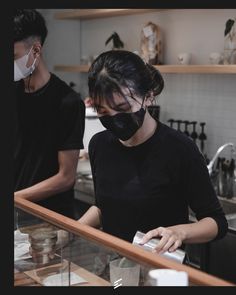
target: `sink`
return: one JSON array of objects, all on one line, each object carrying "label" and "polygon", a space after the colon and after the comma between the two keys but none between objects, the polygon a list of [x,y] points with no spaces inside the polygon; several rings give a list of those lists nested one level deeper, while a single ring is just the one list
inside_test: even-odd
[{"label": "sink", "polygon": [[231,228],[235,230],[236,230],[236,213],[234,214],[232,214],[226,215],[227,220],[229,228]]},{"label": "sink", "polygon": [[[236,230],[236,202],[234,197],[234,200],[230,199],[226,199],[221,197],[218,197],[220,203],[222,207],[225,214],[226,218],[228,222],[228,226],[233,229]],[[191,222],[195,222],[196,220],[195,216],[191,209],[189,207],[189,217]]]},{"label": "sink", "polygon": [[233,219],[228,219],[228,227],[232,228],[236,230],[236,217]]},{"label": "sink", "polygon": [[220,197],[219,198],[220,204],[221,204],[226,216],[226,220],[227,218],[229,228],[236,230],[236,202],[230,199],[224,199]]},{"label": "sink", "polygon": [[231,199],[227,200],[228,199],[224,199],[220,197],[218,197],[221,205],[224,211],[224,212],[226,215],[233,214],[235,213],[236,215],[236,202],[231,201]]}]

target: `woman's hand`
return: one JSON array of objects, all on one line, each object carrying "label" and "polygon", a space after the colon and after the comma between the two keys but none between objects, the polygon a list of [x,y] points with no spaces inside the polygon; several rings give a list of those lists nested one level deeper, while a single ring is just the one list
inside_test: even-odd
[{"label": "woman's hand", "polygon": [[147,243],[150,239],[154,238],[158,238],[161,240],[160,241],[153,251],[158,253],[161,254],[167,251],[172,252],[176,250],[177,248],[181,246],[185,236],[183,230],[179,229],[178,230],[178,226],[174,226],[172,227],[159,227],[146,233],[141,242],[141,244],[143,244]]}]

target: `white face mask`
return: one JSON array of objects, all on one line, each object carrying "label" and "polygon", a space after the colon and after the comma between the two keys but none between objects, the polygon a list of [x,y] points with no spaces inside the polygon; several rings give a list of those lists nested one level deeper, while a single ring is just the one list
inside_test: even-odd
[{"label": "white face mask", "polygon": [[36,58],[34,59],[33,64],[29,67],[26,66],[28,61],[29,55],[33,47],[32,46],[29,52],[29,53],[16,60],[14,60],[14,81],[18,81],[25,78],[30,75],[34,71],[35,67]]}]

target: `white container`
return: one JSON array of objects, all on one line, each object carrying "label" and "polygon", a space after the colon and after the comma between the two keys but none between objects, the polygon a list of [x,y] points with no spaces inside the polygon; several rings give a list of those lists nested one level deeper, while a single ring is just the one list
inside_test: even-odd
[{"label": "white container", "polygon": [[121,258],[114,260],[109,263],[110,269],[110,279],[111,285],[115,288],[119,286],[137,286],[139,285],[140,273],[140,265],[136,263],[125,258]]},{"label": "white container", "polygon": [[191,58],[191,53],[179,53],[177,57],[178,61],[178,63],[182,65],[186,65],[190,64]]},{"label": "white container", "polygon": [[216,65],[220,63],[221,59],[221,54],[217,52],[212,52],[211,54],[210,52],[209,58],[210,64]]},{"label": "white container", "polygon": [[148,277],[146,285],[151,286],[188,286],[188,275],[186,272],[182,271],[178,271],[170,269],[153,269],[148,272]]}]

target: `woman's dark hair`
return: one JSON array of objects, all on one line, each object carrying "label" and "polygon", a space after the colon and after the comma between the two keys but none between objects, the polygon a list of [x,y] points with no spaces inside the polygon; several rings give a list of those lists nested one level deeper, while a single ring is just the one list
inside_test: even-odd
[{"label": "woman's dark hair", "polygon": [[106,101],[108,105],[114,108],[115,106],[113,95],[115,93],[125,97],[122,89],[128,88],[131,98],[135,94],[139,97],[144,98],[152,93],[153,97],[160,94],[164,86],[164,81],[159,71],[155,67],[145,63],[138,55],[129,51],[121,50],[112,50],[100,54],[94,61],[89,69],[88,78],[89,95],[96,109],[96,105],[100,105],[102,100]]},{"label": "woman's dark hair", "polygon": [[43,45],[47,35],[48,31],[46,25],[45,20],[43,17],[37,10],[33,9],[15,9],[14,12],[14,42],[20,41],[24,41],[26,39],[30,37],[37,37],[39,38],[42,45]]}]

